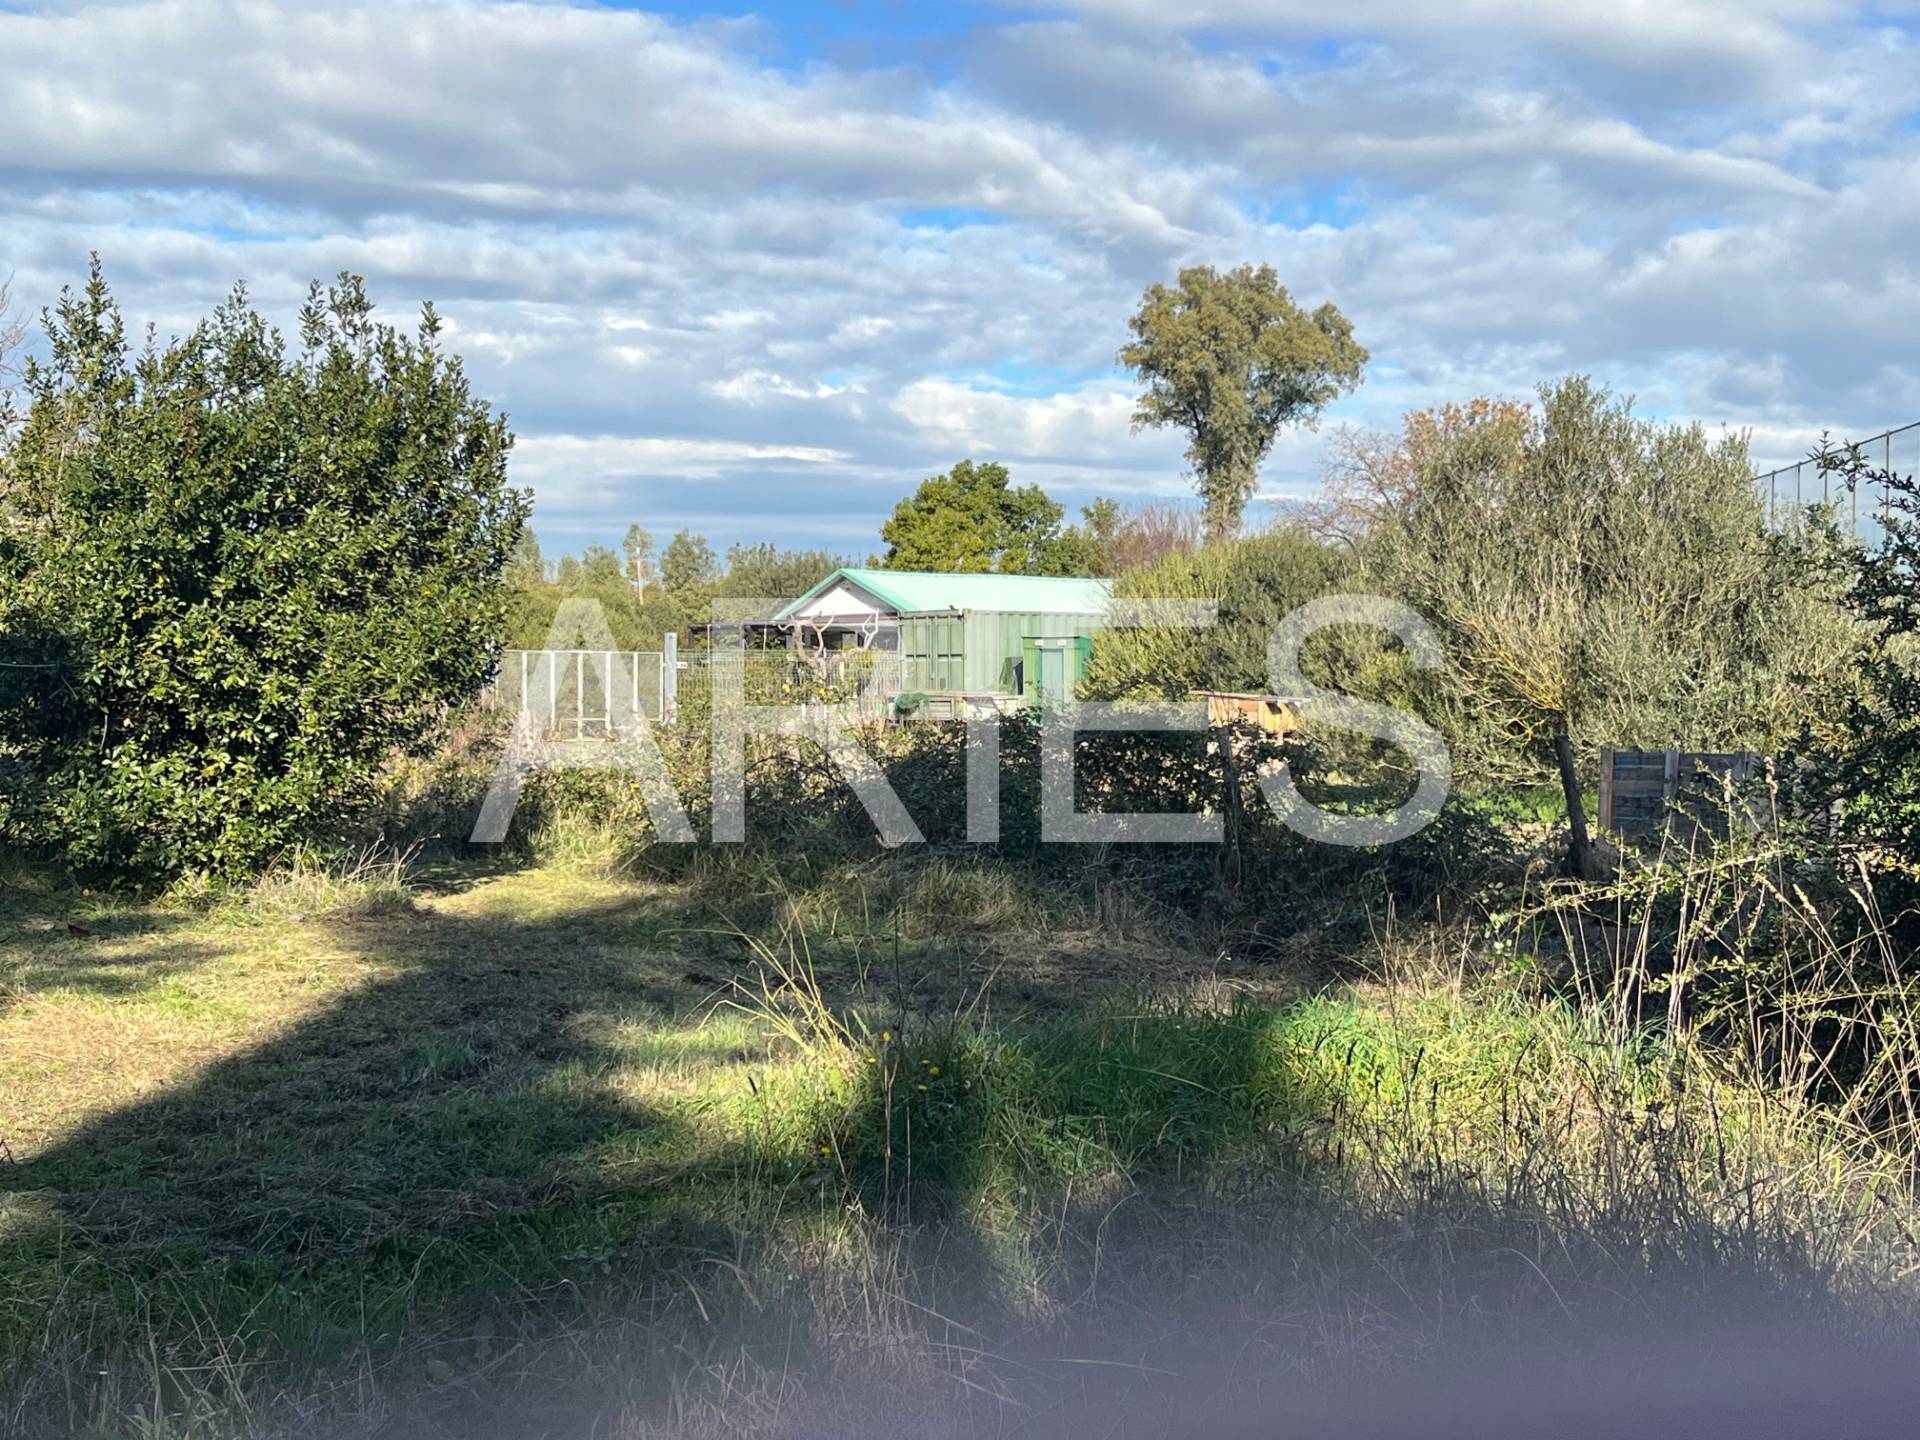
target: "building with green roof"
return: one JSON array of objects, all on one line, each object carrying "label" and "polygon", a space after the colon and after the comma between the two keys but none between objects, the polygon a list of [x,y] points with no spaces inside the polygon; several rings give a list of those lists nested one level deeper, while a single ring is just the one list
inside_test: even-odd
[{"label": "building with green roof", "polygon": [[900,710],[939,718],[956,714],[965,698],[1038,704],[1043,698],[1070,699],[1090,652],[1092,635],[1104,625],[1114,590],[1110,580],[1000,574],[920,572],[848,567],[837,570],[775,614],[772,624],[805,644],[830,646],[863,643],[877,632],[897,628],[900,663]]}]

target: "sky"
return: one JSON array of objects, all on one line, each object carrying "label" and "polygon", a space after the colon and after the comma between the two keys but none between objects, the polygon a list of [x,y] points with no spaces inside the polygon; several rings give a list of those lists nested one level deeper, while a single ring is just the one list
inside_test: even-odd
[{"label": "sky", "polygon": [[1192,264],[1269,263],[1302,304],[1337,303],[1373,356],[1365,384],[1313,430],[1284,432],[1263,472],[1263,504],[1314,491],[1331,425],[1391,428],[1404,409],[1483,394],[1519,396],[1566,372],[1587,372],[1656,415],[1751,431],[1756,467],[1799,458],[1823,431],[1864,436],[1920,417],[1920,0],[1341,0],[1066,0],[1053,4],[824,0],[741,9],[683,0],[661,7],[442,0],[317,6],[242,0],[0,3],[0,269],[21,308],[37,312],[99,252],[129,320],[180,334],[243,278],[260,308],[289,327],[310,279],[362,273],[387,318],[407,323],[431,299],[481,393],[508,412],[519,438],[513,465],[548,553],[619,541],[628,524],[865,556],[895,501],[959,457],[999,460],[1073,510],[1101,494],[1136,503],[1191,495],[1178,433],[1131,431],[1132,388],[1113,362],[1143,288]]}]

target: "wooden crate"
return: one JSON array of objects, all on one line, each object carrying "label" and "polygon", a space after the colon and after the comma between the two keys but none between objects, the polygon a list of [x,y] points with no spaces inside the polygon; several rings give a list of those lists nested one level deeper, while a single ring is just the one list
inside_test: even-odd
[{"label": "wooden crate", "polygon": [[1677,749],[1641,750],[1605,748],[1600,755],[1599,829],[1630,839],[1654,839],[1666,832],[1688,843],[1706,836],[1725,839],[1736,821],[1748,828],[1767,828],[1773,821],[1766,757],[1752,752],[1690,752]]},{"label": "wooden crate", "polygon": [[1208,723],[1216,728],[1245,724],[1276,736],[1288,734],[1299,726],[1299,717],[1292,703],[1280,697],[1253,693],[1197,690],[1190,692],[1190,698],[1206,700],[1208,709]]}]

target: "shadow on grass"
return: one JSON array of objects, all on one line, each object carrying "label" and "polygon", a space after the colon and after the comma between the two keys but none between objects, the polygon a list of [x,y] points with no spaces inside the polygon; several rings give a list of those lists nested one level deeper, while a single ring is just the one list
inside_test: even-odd
[{"label": "shadow on grass", "polygon": [[[617,1191],[644,1211],[684,1150],[674,1121],[621,1086],[621,1057],[607,1039],[619,1019],[669,1023],[697,998],[668,966],[594,939],[621,922],[621,903],[547,924],[439,913],[366,917],[329,926],[336,941],[379,963],[375,979],[263,1043],[206,1067],[185,1084],[95,1120],[27,1163],[0,1162],[0,1395],[0,1433],[63,1432],[165,1402],[114,1373],[150,1343],[156,1356],[215,1377],[221,1356],[244,1352],[307,1375],[356,1358],[383,1365],[497,1297],[519,1308],[569,1305],[552,1287],[608,1264],[624,1230],[595,1211],[596,1197]],[[702,1245],[721,1246],[725,1233],[687,1216]],[[143,963],[181,963],[183,954],[162,942]],[[85,987],[111,991],[111,970],[86,971]],[[60,980],[74,984],[73,961],[62,955]]]},{"label": "shadow on grass", "polygon": [[[1340,1187],[1327,1097],[1290,1091],[1273,1010],[1122,1004],[1061,980],[1037,1020],[992,1026],[907,1014],[783,1112],[763,1091],[674,1104],[629,1083],[643,1064],[671,1059],[696,1076],[741,1058],[729,1041],[665,1039],[739,969],[740,949],[716,938],[697,964],[658,946],[661,937],[714,924],[669,893],[636,891],[498,913],[440,909],[330,921],[328,939],[375,963],[375,978],[250,1050],[216,1062],[184,1085],[94,1121],[29,1163],[0,1170],[0,1433],[62,1433],[159,1413],[228,1419],[281,1402],[322,1417],[323,1432],[479,1436],[605,1432],[619,1414],[662,1407],[688,1375],[830,1373],[850,1355],[879,1368],[911,1349],[927,1396],[953,1398],[954,1433],[1087,1433],[1008,1419],[1055,1402],[1090,1365],[1131,1366],[1115,1405],[1062,1415],[1162,1414],[1177,1435],[1183,1402],[1231,1348],[1262,1386],[1346,1325],[1382,1350],[1445,1333],[1510,1332],[1588,1300],[1633,1309],[1653,1250],[1631,1214],[1618,1231],[1558,1232],[1527,1208],[1435,1182],[1407,1209],[1362,1211]],[[1702,1232],[1699,1266],[1739,1267]],[[850,1433],[828,1421],[812,1430],[769,1423],[759,1434]],[[723,1099],[739,1111],[705,1125]]]},{"label": "shadow on grass", "polygon": [[[925,1037],[940,1049],[902,1059],[911,1096],[895,1114],[868,1088],[820,1120],[851,1152],[830,1157],[776,1128],[815,1123],[806,1107],[696,1132],[700,1105],[669,1104],[630,1083],[649,1064],[673,1067],[690,1081],[748,1058],[740,1040],[678,1028],[712,1002],[746,957],[706,913],[658,891],[634,890],[579,903],[563,897],[542,919],[463,906],[325,921],[328,940],[371,964],[373,978],[248,1050],[215,1061],[185,1083],[91,1121],[28,1162],[0,1164],[0,1385],[0,1432],[71,1429],[207,1401],[208,1386],[237,1405],[258,1377],[284,1395],[372,1373],[451,1434],[481,1418],[498,1434],[506,1413],[469,1386],[441,1386],[449,1367],[479,1371],[530,1334],[555,1343],[632,1305],[653,1320],[689,1304],[753,1353],[795,1355],[809,1343],[747,1280],[714,1287],[779,1239],[784,1221],[836,1223],[852,1200],[926,1261],[892,1277],[904,1300],[932,1306],[957,1274],[982,1284],[975,1308],[992,1308],[1010,1267],[1004,1244],[976,1220],[1032,1185],[1143,1147],[1203,1164],[1239,1121],[1232,1105],[1210,1118],[1199,1101],[1244,1082],[1251,1051],[1214,1052],[1202,1077],[1179,1078],[1188,1061],[1146,1024],[1093,1068],[1091,1088],[1059,1083],[1060,1055],[984,1062],[959,1029]],[[172,921],[139,932],[155,941],[84,972],[63,952],[59,980],[110,995],[121,964],[143,976],[196,957],[163,938]],[[510,1407],[538,1431],[566,1404],[598,1414],[597,1385],[559,1370]],[[1158,1110],[1158,1135],[1114,1134],[1107,1114]],[[920,1126],[896,1178],[885,1170],[893,1122]],[[693,962],[657,946],[660,938],[700,931],[707,943]],[[153,1375],[200,1376],[177,1394]]]},{"label": "shadow on grass", "polygon": [[320,1255],[524,1203],[560,1181],[566,1164],[599,1143],[657,1122],[608,1081],[616,1060],[598,1044],[599,1021],[614,1013],[666,1019],[687,1006],[688,995],[656,969],[592,944],[566,944],[567,932],[607,917],[578,917],[567,927],[443,915],[359,919],[331,927],[340,940],[395,969],[275,1039],[201,1070],[189,1085],[102,1118],[9,1177],[11,1184],[55,1189],[67,1215],[97,1241],[129,1247],[182,1244],[249,1255]]},{"label": "shadow on grass", "polygon": [[[91,906],[52,896],[36,904],[10,905],[12,923],[0,929],[0,1007],[32,991],[62,990],[103,997],[132,996],[164,980],[191,972],[221,954],[223,948],[189,937],[170,938],[190,924],[192,916],[138,912],[93,913]],[[76,935],[69,930],[70,923],[87,933]]]}]

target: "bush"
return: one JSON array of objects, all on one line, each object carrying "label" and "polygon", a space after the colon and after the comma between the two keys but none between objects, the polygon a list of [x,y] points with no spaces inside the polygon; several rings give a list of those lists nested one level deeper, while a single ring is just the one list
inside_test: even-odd
[{"label": "bush", "polygon": [[15,829],[83,868],[143,877],[251,871],[366,795],[386,757],[422,742],[451,704],[476,694],[493,670],[503,619],[503,569],[525,519],[526,498],[506,483],[507,425],[471,394],[458,361],[440,353],[430,306],[413,340],[377,322],[358,279],[310,295],[294,355],[238,291],[187,338],[133,358],[97,263],[83,293],[66,293],[48,323],[49,362],[28,372],[29,411],[0,472],[0,756],[12,752]]},{"label": "bush", "polygon": [[1880,541],[1876,548],[1853,551],[1854,571],[1849,599],[1868,630],[1859,690],[1839,712],[1839,723],[1808,734],[1816,759],[1813,769],[1826,777],[1825,794],[1845,831],[1909,861],[1920,852],[1920,481],[1869,466],[1856,449],[1824,453],[1821,463],[1852,487],[1882,491],[1886,497]]},{"label": "bush", "polygon": [[1431,447],[1381,506],[1364,549],[1374,582],[1427,617],[1444,639],[1449,664],[1421,673],[1422,708],[1455,747],[1456,767],[1502,780],[1532,781],[1552,772],[1558,743],[1586,756],[1602,745],[1715,749],[1775,747],[1792,738],[1846,674],[1857,638],[1840,604],[1831,533],[1812,525],[1793,535],[1769,534],[1743,440],[1709,441],[1701,426],[1662,425],[1634,415],[1631,403],[1577,377],[1541,389],[1538,413],[1494,407]]},{"label": "bush", "polygon": [[[614,771],[543,771],[530,778],[515,818],[509,845],[543,860],[683,881],[732,919],[747,922],[782,894],[891,897],[954,882],[1002,898],[1044,925],[1103,906],[1174,929],[1243,937],[1257,949],[1315,950],[1363,936],[1393,913],[1409,916],[1477,897],[1512,856],[1499,829],[1471,805],[1453,801],[1420,833],[1392,845],[1354,848],[1320,843],[1282,825],[1258,789],[1257,767],[1278,752],[1277,743],[1246,736],[1235,771],[1239,792],[1232,796],[1215,734],[1088,734],[1075,757],[1076,805],[1082,812],[1222,814],[1224,843],[1160,844],[1066,844],[1041,838],[1040,726],[1028,715],[1007,717],[1000,735],[1000,835],[994,844],[967,841],[965,730],[960,724],[927,721],[867,728],[859,738],[928,842],[887,852],[861,802],[815,743],[788,737],[754,736],[747,745],[745,844],[710,846],[710,746],[703,716],[683,710],[680,724],[654,731],[668,772],[701,844],[656,845],[638,776]],[[964,929],[963,906],[931,921],[933,928]],[[1372,807],[1379,797],[1330,797],[1335,807]]]},{"label": "bush", "polygon": [[[1116,587],[1121,598],[1138,600],[1211,601],[1219,607],[1217,624],[1201,630],[1151,628],[1110,630],[1099,635],[1084,689],[1089,698],[1183,698],[1193,689],[1264,692],[1268,689],[1268,644],[1278,624],[1307,601],[1346,590],[1353,571],[1352,553],[1318,541],[1302,529],[1286,527],[1200,549],[1173,553],[1154,565],[1122,576]],[[1333,663],[1322,639],[1305,657],[1310,674],[1317,668],[1332,674],[1352,674],[1355,665]]]}]

